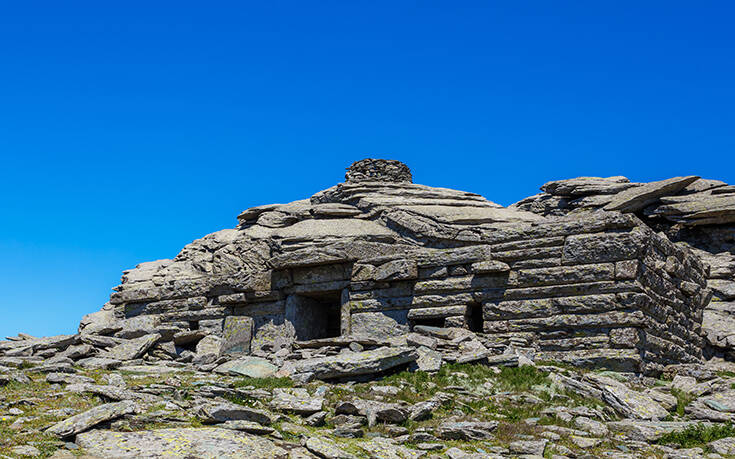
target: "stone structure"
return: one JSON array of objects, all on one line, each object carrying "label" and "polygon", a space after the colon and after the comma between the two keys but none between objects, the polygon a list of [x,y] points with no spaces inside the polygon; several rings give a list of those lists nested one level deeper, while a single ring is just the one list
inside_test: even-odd
[{"label": "stone structure", "polygon": [[525,210],[548,217],[579,218],[606,210],[614,210],[635,215],[648,226],[678,245],[689,249],[702,260],[706,267],[707,283],[713,294],[712,300],[704,311],[703,328],[706,341],[705,353],[707,357],[720,356],[735,361],[735,187],[719,180],[710,180],[689,176],[648,183],[630,183],[626,177],[611,177],[607,178],[587,177],[548,182],[541,187],[542,193],[525,199],[510,207]]},{"label": "stone structure", "polygon": [[[88,341],[161,335],[139,354],[154,358],[189,360],[194,351],[201,364],[225,354],[269,357],[288,354],[298,342],[323,339],[377,342],[405,334],[417,326],[464,327],[477,333],[488,355],[514,350],[542,359],[658,374],[667,364],[697,362],[716,348],[706,348],[703,336],[720,351],[728,349],[735,326],[723,332],[700,328],[714,313],[730,319],[734,267],[732,227],[735,217],[732,186],[688,176],[649,184],[635,184],[622,177],[576,179],[546,183],[543,193],[506,208],[471,193],[414,184],[408,167],[397,161],[364,159],[352,165],[344,182],[300,201],[254,207],[240,214],[238,227],[213,233],[186,246],[174,259],[144,263],[126,273],[102,311],[84,317],[79,331]],[[718,301],[704,313],[711,296],[708,282]],[[724,254],[714,254],[715,244]]]}]

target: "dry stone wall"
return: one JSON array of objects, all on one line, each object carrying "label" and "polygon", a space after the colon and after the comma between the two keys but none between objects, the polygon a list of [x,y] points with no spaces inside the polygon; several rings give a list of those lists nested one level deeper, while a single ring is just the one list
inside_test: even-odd
[{"label": "dry stone wall", "polygon": [[[126,273],[106,307],[84,319],[79,329],[86,340],[133,339],[153,333],[162,335],[150,354],[155,358],[192,359],[205,364],[223,354],[286,355],[302,341],[347,337],[373,343],[399,338],[417,327],[466,328],[476,332],[489,355],[512,351],[532,355],[537,359],[650,373],[659,372],[668,364],[700,361],[706,348],[701,327],[704,308],[710,301],[711,273],[694,248],[674,243],[665,233],[657,233],[644,212],[665,194],[680,192],[697,184],[697,177],[676,178],[656,185],[631,184],[623,177],[552,182],[544,186],[546,192],[507,209],[472,193],[413,184],[409,169],[396,161],[362,160],[347,171],[347,181],[299,202],[254,207],[240,214],[238,228],[216,232],[187,246],[175,259],[145,263]],[[561,207],[559,194],[576,205]]]}]

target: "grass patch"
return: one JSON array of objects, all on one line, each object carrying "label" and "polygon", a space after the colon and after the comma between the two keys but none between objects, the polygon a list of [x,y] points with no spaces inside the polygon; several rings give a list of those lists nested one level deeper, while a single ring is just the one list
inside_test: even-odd
[{"label": "grass patch", "polygon": [[508,390],[517,391],[525,391],[530,389],[534,386],[549,383],[548,376],[533,366],[524,366],[522,367],[504,367],[497,376],[500,386]]},{"label": "grass patch", "polygon": [[675,410],[677,415],[681,416],[685,416],[685,407],[690,403],[697,398],[697,397],[684,391],[676,389],[672,389],[671,394],[676,397],[677,401],[676,409]]},{"label": "grass patch", "polygon": [[239,379],[234,382],[234,388],[252,387],[259,389],[288,388],[293,387],[294,383],[289,377],[274,377],[258,378],[244,377]]},{"label": "grass patch", "polygon": [[724,438],[735,436],[735,429],[731,423],[720,425],[710,425],[698,424],[690,426],[683,430],[669,433],[661,437],[656,443],[662,445],[677,444],[684,448],[690,448],[704,445],[710,442]]}]

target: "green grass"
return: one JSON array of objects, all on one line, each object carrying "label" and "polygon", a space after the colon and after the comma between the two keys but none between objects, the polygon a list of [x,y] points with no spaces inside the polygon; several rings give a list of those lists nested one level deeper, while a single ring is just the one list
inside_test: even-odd
[{"label": "green grass", "polygon": [[511,391],[526,391],[537,385],[541,385],[549,383],[548,376],[533,366],[524,366],[522,367],[504,367],[501,372],[497,377],[500,386]]},{"label": "green grass", "polygon": [[238,388],[247,387],[253,387],[257,389],[263,389],[284,388],[293,387],[294,383],[290,378],[286,377],[276,378],[278,377],[255,378],[247,377],[243,377],[234,382],[234,387]]},{"label": "green grass", "polygon": [[710,426],[703,424],[698,424],[690,426],[683,430],[669,433],[661,437],[656,443],[663,445],[673,444],[677,444],[684,448],[690,448],[704,445],[710,442],[723,438],[735,436],[735,429],[731,423]]},{"label": "green grass", "polygon": [[690,403],[698,397],[683,391],[676,389],[672,389],[671,392],[677,399],[677,405],[675,411],[677,415],[681,416],[685,416],[685,407]]}]

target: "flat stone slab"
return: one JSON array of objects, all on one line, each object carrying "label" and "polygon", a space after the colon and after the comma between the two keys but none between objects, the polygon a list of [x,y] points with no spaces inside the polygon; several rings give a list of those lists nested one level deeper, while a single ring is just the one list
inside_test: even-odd
[{"label": "flat stone slab", "polygon": [[327,379],[379,373],[388,369],[415,361],[419,357],[414,348],[402,347],[384,347],[373,350],[339,355],[335,356],[310,359],[294,362],[290,374],[305,380],[318,379]]},{"label": "flat stone slab", "polygon": [[264,425],[270,425],[274,419],[273,415],[267,411],[236,404],[231,402],[224,401],[215,404],[199,406],[197,410],[199,416],[210,422],[224,422],[238,420],[254,422]]},{"label": "flat stone slab", "polygon": [[311,396],[307,390],[303,388],[275,388],[273,394],[273,398],[270,404],[270,408],[275,410],[282,411],[292,412],[304,415],[308,415],[322,410],[324,401],[323,397]]},{"label": "flat stone slab", "polygon": [[213,371],[222,374],[227,374],[235,376],[243,376],[255,378],[264,378],[272,376],[277,372],[278,368],[265,359],[257,357],[244,357],[239,359],[223,363],[215,368]]},{"label": "flat stone slab", "polygon": [[618,210],[622,212],[635,212],[658,200],[660,197],[675,193],[700,178],[696,176],[687,176],[685,177],[676,177],[665,180],[655,182],[651,182],[641,186],[627,189],[615,195],[612,201],[603,208],[606,210]]},{"label": "flat stone slab", "polygon": [[133,413],[135,410],[135,402],[125,400],[121,402],[104,404],[93,408],[77,415],[73,416],[58,423],[46,430],[47,433],[53,434],[63,438],[72,436],[85,431],[103,422],[118,418],[124,415]]},{"label": "flat stone slab", "polygon": [[118,368],[118,370],[122,371],[145,374],[151,374],[155,375],[173,373],[185,371],[188,369],[184,368],[180,368],[164,365],[126,365]]},{"label": "flat stone slab", "polygon": [[598,387],[602,392],[602,398],[619,413],[628,418],[650,420],[660,420],[669,415],[668,411],[646,394],[631,389],[620,382],[608,377],[592,374],[590,374],[585,377]]},{"label": "flat stone slab", "polygon": [[708,425],[708,423],[704,423],[700,421],[654,421],[628,420],[607,423],[608,429],[615,433],[620,433],[624,434],[631,439],[636,441],[653,442],[665,435],[673,432],[683,430],[690,426],[701,424]]},{"label": "flat stone slab", "polygon": [[322,437],[309,437],[304,442],[304,446],[311,452],[322,458],[331,459],[356,459],[356,456],[344,451],[340,448],[332,441]]},{"label": "flat stone slab", "polygon": [[155,333],[124,341],[124,342],[108,350],[103,357],[108,358],[125,361],[126,360],[133,360],[140,357],[157,342],[161,338],[160,334]]},{"label": "flat stone slab", "polygon": [[217,428],[176,428],[134,432],[118,432],[97,430],[77,435],[76,443],[88,454],[105,458],[202,458],[213,459],[217,458],[280,459],[288,459],[288,452],[267,439],[234,430]]}]

